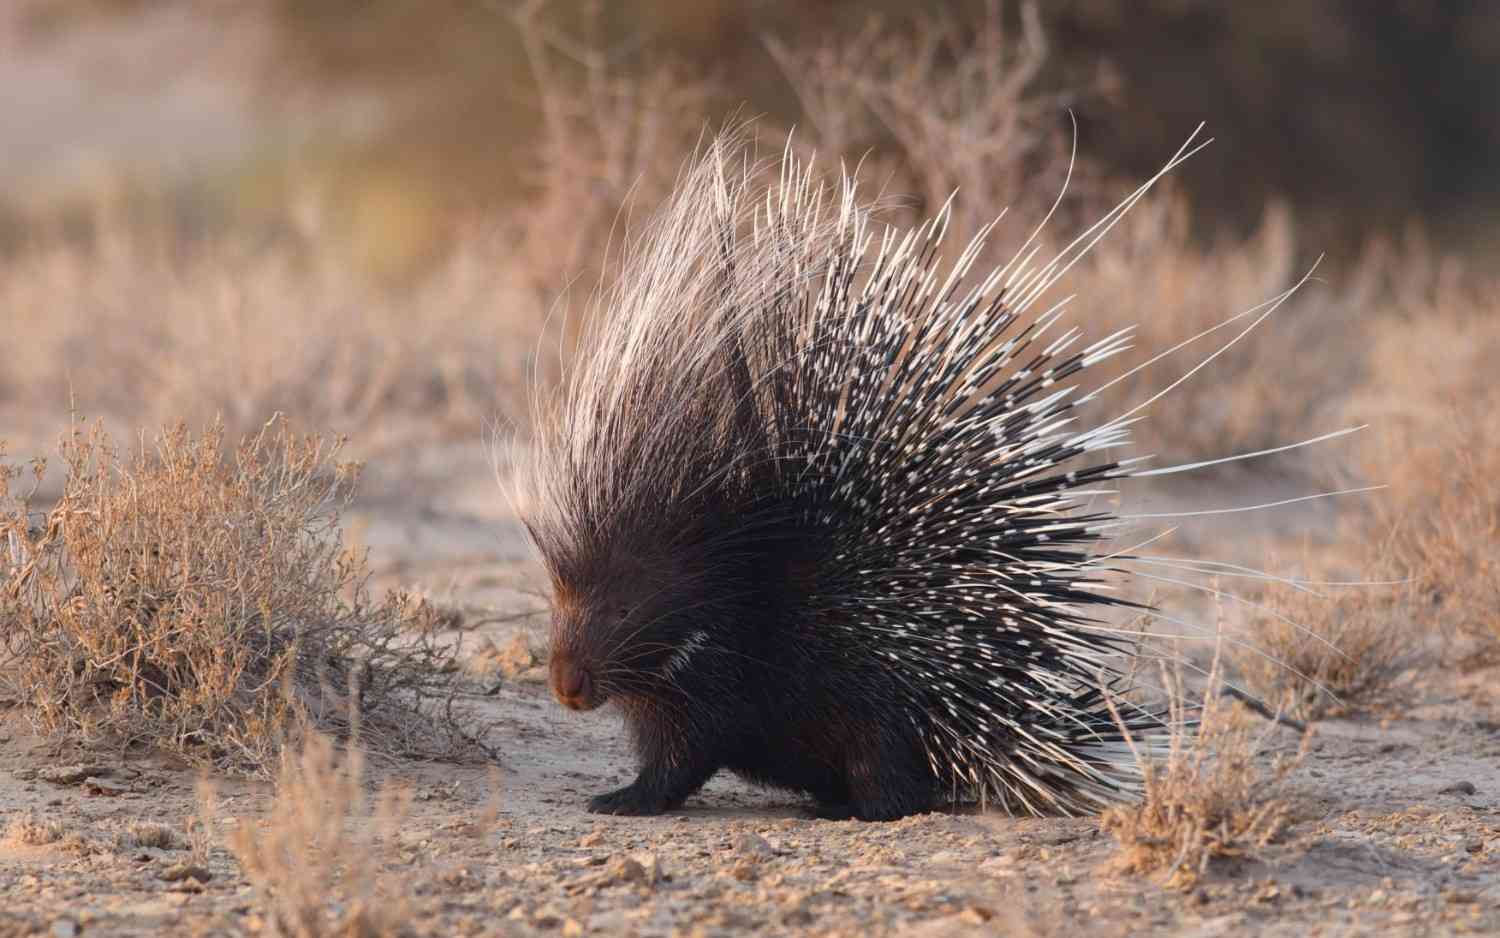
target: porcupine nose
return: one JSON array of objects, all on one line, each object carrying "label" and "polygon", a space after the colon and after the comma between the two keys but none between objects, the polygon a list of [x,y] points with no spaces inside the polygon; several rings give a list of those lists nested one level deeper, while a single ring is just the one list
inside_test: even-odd
[{"label": "porcupine nose", "polygon": [[551,688],[556,698],[566,707],[576,710],[589,710],[598,705],[594,697],[592,679],[587,669],[580,666],[570,659],[560,656],[553,659],[550,670]]}]

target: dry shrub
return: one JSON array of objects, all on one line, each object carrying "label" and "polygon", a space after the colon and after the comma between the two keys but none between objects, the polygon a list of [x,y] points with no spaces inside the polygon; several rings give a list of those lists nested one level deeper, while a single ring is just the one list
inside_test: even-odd
[{"label": "dry shrub", "polygon": [[1413,626],[1413,608],[1403,585],[1375,582],[1368,585],[1344,588],[1335,596],[1279,585],[1264,592],[1263,608],[1250,619],[1245,643],[1233,655],[1237,673],[1258,698],[1298,718],[1313,719],[1382,699],[1399,676],[1418,661],[1421,635]]},{"label": "dry shrub", "polygon": [[56,842],[62,839],[67,832],[67,827],[62,822],[52,819],[38,817],[34,812],[28,811],[14,815],[6,827],[5,839],[12,843],[27,846],[37,846]]},{"label": "dry shrub", "polygon": [[[956,191],[962,194],[954,206],[955,230],[967,234],[990,222],[1007,206],[1017,209],[1002,222],[997,239],[1001,248],[1014,236],[1018,242],[1051,203],[1066,177],[1070,138],[1065,111],[1070,95],[1052,90],[1043,79],[1049,48],[1035,3],[1021,5],[1018,31],[1008,26],[1002,3],[990,2],[983,16],[970,21],[937,9],[911,15],[909,22],[890,23],[877,17],[817,44],[770,40],[770,51],[786,74],[806,116],[808,140],[819,152],[836,154],[895,198],[912,198],[911,217],[924,217],[936,212]],[[1088,171],[1075,174],[1071,211],[1095,182]],[[1080,213],[1065,210],[1064,217],[1083,217]]]},{"label": "dry shrub", "polygon": [[150,848],[162,850],[171,850],[184,849],[186,845],[180,835],[168,825],[156,822],[140,821],[132,821],[127,824],[125,828],[117,832],[115,838],[115,845],[121,849]]},{"label": "dry shrub", "polygon": [[612,48],[606,44],[598,8],[585,9],[583,34],[571,34],[555,21],[550,0],[523,0],[513,14],[541,111],[541,132],[526,179],[533,198],[513,220],[518,254],[526,259],[522,267],[543,311],[584,301],[610,265],[609,244],[629,234],[632,214],[644,215],[661,200],[709,125],[707,115],[719,109],[710,104],[720,89],[709,77],[693,75],[654,54],[631,37]]},{"label": "dry shrub", "polygon": [[1417,506],[1407,506],[1400,519],[1402,539],[1399,555],[1404,569],[1424,601],[1427,614],[1443,631],[1480,640],[1490,656],[1500,652],[1500,398],[1482,409],[1466,407],[1456,413],[1468,414],[1468,420],[1455,416],[1436,433],[1448,445],[1439,465],[1432,466],[1435,481]]},{"label": "dry shrub", "polygon": [[1400,572],[1409,579],[1417,597],[1415,626],[1429,633],[1478,641],[1481,655],[1500,654],[1500,395],[1489,393],[1484,401],[1458,403],[1423,427],[1424,439],[1406,449],[1405,457],[1392,463],[1397,481],[1379,520],[1396,531],[1394,555]]},{"label": "dry shrub", "polygon": [[451,253],[418,280],[396,291],[351,275],[342,260],[309,236],[257,237],[252,233],[194,235],[103,213],[91,241],[44,237],[0,266],[0,318],[15,335],[26,335],[27,354],[7,357],[0,409],[55,418],[56,401],[74,400],[82,409],[127,426],[166,424],[181,418],[196,426],[222,418],[232,438],[254,432],[277,411],[311,425],[365,433],[368,447],[472,433],[497,412],[518,414],[544,310],[524,286],[509,233],[492,227],[472,227]]},{"label": "dry shrub", "polygon": [[1101,827],[1118,841],[1119,852],[1111,864],[1122,873],[1158,875],[1171,888],[1191,888],[1217,860],[1254,858],[1282,835],[1289,823],[1288,777],[1300,762],[1309,737],[1295,756],[1267,755],[1269,735],[1279,730],[1277,724],[1260,722],[1222,696],[1220,656],[1216,653],[1199,705],[1189,703],[1180,668],[1163,668],[1170,730],[1165,748],[1132,739],[1131,746],[1144,774],[1144,793],[1138,802],[1108,808],[1101,817]]},{"label": "dry shrub", "polygon": [[60,443],[65,472],[61,499],[44,515],[32,513],[27,498],[11,494],[17,470],[0,477],[0,530],[9,554],[0,592],[5,601],[0,679],[44,731],[66,733],[85,741],[143,741],[174,749],[199,763],[254,773],[268,772],[283,741],[306,723],[342,734],[351,708],[365,721],[367,741],[381,751],[448,756],[462,752],[464,736],[453,708],[455,648],[443,645],[420,621],[431,609],[396,594],[377,604],[365,592],[364,558],[342,549],[339,513],[353,495],[356,467],[339,460],[339,444],[295,433],[279,418],[243,442],[226,462],[220,426],[196,437],[180,426],[123,458],[100,427],[75,427]]},{"label": "dry shrub", "polygon": [[[310,732],[298,752],[282,752],[275,799],[268,817],[258,823],[241,818],[230,837],[230,848],[259,897],[275,934],[289,938],[379,938],[407,934],[410,915],[399,881],[384,871],[381,858],[397,858],[396,838],[409,811],[410,793],[387,785],[373,799],[365,790],[364,759],[354,746],[340,752],[328,737]],[[205,815],[214,812],[212,803],[204,803]]]},{"label": "dry shrub", "polygon": [[1382,320],[1372,332],[1374,372],[1378,375],[1350,405],[1357,415],[1377,425],[1364,449],[1364,475],[1389,484],[1368,520],[1369,537],[1388,540],[1397,575],[1411,581],[1413,631],[1478,642],[1480,654],[1500,654],[1500,394],[1493,382],[1493,364],[1500,356],[1500,284],[1441,267],[1408,293],[1398,314]]}]

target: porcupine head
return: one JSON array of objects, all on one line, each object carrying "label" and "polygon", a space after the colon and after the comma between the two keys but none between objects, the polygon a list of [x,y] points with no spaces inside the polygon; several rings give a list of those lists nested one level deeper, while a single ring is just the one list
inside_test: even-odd
[{"label": "porcupine head", "polygon": [[1043,265],[1024,244],[1007,266],[970,275],[987,231],[944,263],[947,211],[908,232],[877,228],[849,179],[827,183],[793,157],[757,163],[733,137],[714,140],[684,173],[666,207],[626,245],[620,276],[603,296],[557,394],[542,402],[524,471],[528,528],[552,580],[550,689],[575,711],[613,704],[623,716],[640,763],[635,782],[590,800],[591,811],[648,816],[678,807],[723,768],[754,782],[810,793],[821,816],[893,819],[964,797],[1030,813],[1089,813],[1139,788],[1140,775],[1122,734],[1160,730],[1158,715],[1109,707],[1104,697],[1129,651],[1099,615],[1120,601],[1096,588],[1109,575],[1094,558],[1114,519],[1087,500],[1103,482],[1131,474],[1112,454],[1126,441],[1126,420],[1087,424],[1077,378],[1128,346],[1128,331],[1085,343],[1057,309],[1031,309],[1077,257],[1064,252]]}]

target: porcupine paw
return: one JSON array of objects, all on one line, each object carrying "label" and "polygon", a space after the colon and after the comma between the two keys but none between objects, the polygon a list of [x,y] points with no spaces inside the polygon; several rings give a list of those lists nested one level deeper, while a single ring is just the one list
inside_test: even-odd
[{"label": "porcupine paw", "polygon": [[913,803],[903,803],[892,800],[881,800],[872,802],[857,802],[849,806],[850,817],[864,822],[889,822],[930,810],[930,806]]},{"label": "porcupine paw", "polygon": [[876,784],[869,780],[856,781],[852,788],[850,801],[845,805],[834,805],[848,812],[845,816],[868,822],[892,821],[933,810],[934,798],[923,780],[889,776]]},{"label": "porcupine paw", "polygon": [[892,821],[917,813],[921,813],[930,807],[919,804],[900,804],[889,801],[880,801],[865,803],[828,802],[819,801],[813,805],[809,812],[814,819],[837,821],[856,820],[871,822]]},{"label": "porcupine paw", "polygon": [[648,791],[644,791],[634,784],[591,798],[587,805],[589,813],[625,816],[654,816],[660,814],[672,807],[665,799]]},{"label": "porcupine paw", "polygon": [[854,815],[853,809],[849,804],[840,802],[827,802],[819,801],[808,809],[808,814],[813,818],[823,820],[839,821],[852,819]]}]

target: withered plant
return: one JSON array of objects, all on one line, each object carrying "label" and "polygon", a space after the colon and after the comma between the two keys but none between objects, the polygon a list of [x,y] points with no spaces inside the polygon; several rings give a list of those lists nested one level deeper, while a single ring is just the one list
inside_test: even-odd
[{"label": "withered plant", "polygon": [[[287,938],[382,938],[406,934],[411,913],[398,878],[386,872],[383,861],[397,858],[396,838],[409,811],[410,792],[389,784],[373,794],[367,792],[365,762],[356,745],[341,749],[323,734],[308,733],[297,750],[285,749],[280,756],[276,795],[268,815],[259,822],[241,817],[229,836],[229,847],[257,894],[275,935]],[[216,813],[211,795],[204,793],[203,814]]]},{"label": "withered plant", "polygon": [[[1375,703],[1386,697],[1402,674],[1419,661],[1422,652],[1421,631],[1415,622],[1411,588],[1395,578],[1372,575],[1361,581],[1273,581],[1257,595],[1246,625],[1245,636],[1230,655],[1237,678],[1262,701],[1300,719],[1315,719],[1335,711]],[[1376,573],[1391,566],[1387,563],[1368,565]],[[1359,536],[1350,524],[1349,540]],[[1304,564],[1311,570],[1314,560],[1310,556]],[[1391,549],[1388,543],[1379,550],[1388,554]]]},{"label": "withered plant", "polygon": [[225,457],[223,430],[218,424],[197,436],[180,425],[122,455],[100,426],[74,425],[61,441],[62,491],[55,504],[42,511],[32,496],[14,491],[21,473],[13,467],[0,476],[0,543],[6,548],[0,584],[0,686],[25,706],[39,729],[92,743],[141,741],[170,748],[201,764],[259,774],[272,770],[280,746],[307,724],[343,736],[352,712],[364,720],[366,745],[383,752],[451,757],[463,750],[467,736],[453,705],[456,648],[421,621],[432,609],[397,593],[377,603],[367,594],[364,556],[344,550],[338,518],[353,496],[358,467],[339,459],[340,443],[295,433],[278,417]]},{"label": "withered plant", "polygon": [[1270,734],[1287,732],[1274,721],[1265,723],[1222,694],[1221,657],[1217,649],[1200,700],[1191,698],[1180,667],[1162,666],[1162,686],[1166,693],[1170,732],[1165,739],[1129,739],[1145,783],[1139,801],[1109,808],[1100,816],[1101,827],[1117,841],[1118,850],[1110,865],[1118,873],[1155,875],[1171,888],[1191,888],[1219,861],[1256,858],[1283,835],[1290,822],[1292,802],[1286,781],[1300,763],[1310,738],[1305,733],[1302,746],[1295,754],[1269,752]]}]

